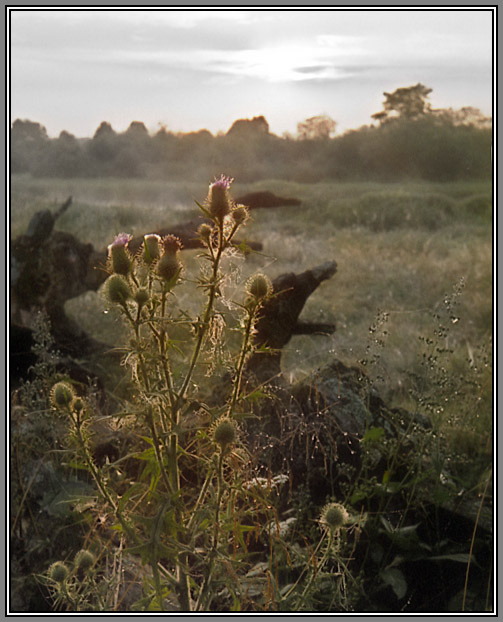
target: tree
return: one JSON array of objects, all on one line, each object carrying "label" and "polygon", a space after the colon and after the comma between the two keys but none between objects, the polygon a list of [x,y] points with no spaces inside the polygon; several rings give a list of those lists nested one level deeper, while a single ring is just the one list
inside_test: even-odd
[{"label": "tree", "polygon": [[103,121],[96,130],[94,135],[87,145],[87,150],[91,159],[96,165],[96,172],[105,176],[112,174],[113,162],[118,152],[119,148],[118,134],[113,129],[110,123]]},{"label": "tree", "polygon": [[244,136],[261,136],[269,134],[269,125],[264,116],[258,116],[251,119],[239,119],[235,121],[227,132],[227,136],[235,135]]},{"label": "tree", "polygon": [[492,128],[492,118],[486,116],[477,108],[468,106],[457,110],[451,108],[445,109],[436,109],[431,111],[432,113],[440,122],[457,126],[468,126],[483,130]]},{"label": "tree", "polygon": [[32,173],[37,176],[59,178],[80,177],[87,174],[87,168],[84,153],[77,138],[67,131],[63,130],[57,139],[51,140],[47,145],[44,152],[44,157],[39,159],[32,169]]},{"label": "tree", "polygon": [[392,93],[383,92],[385,99],[383,105],[383,110],[370,116],[381,123],[398,118],[411,120],[419,118],[431,112],[431,105],[427,98],[433,90],[419,83],[414,86],[398,88]]},{"label": "tree", "polygon": [[297,124],[297,129],[299,140],[325,140],[330,138],[335,133],[336,127],[336,121],[327,115],[319,115],[307,119]]},{"label": "tree", "polygon": [[31,172],[33,168],[41,158],[43,153],[50,141],[45,127],[39,123],[28,120],[24,120],[16,119],[12,125],[11,132],[11,172],[16,173]]}]

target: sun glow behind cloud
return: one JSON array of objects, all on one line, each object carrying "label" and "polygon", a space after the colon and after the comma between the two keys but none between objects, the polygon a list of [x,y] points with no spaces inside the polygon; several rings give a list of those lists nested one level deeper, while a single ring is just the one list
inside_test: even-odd
[{"label": "sun glow behind cloud", "polygon": [[356,66],[368,53],[361,45],[358,37],[340,37],[325,35],[319,37],[312,43],[282,43],[260,47],[231,50],[223,49],[195,49],[184,51],[183,55],[177,50],[166,49],[138,50],[115,49],[100,53],[101,60],[119,64],[132,63],[188,71],[207,72],[209,81],[213,83],[219,74],[231,78],[233,83],[252,78],[260,79],[269,82],[281,82],[319,80],[334,80],[352,76],[351,66]]},{"label": "sun glow behind cloud", "polygon": [[489,112],[491,59],[490,20],[482,10],[469,14],[461,11],[269,10],[78,10],[54,11],[14,11],[12,19],[12,109],[14,117],[30,118],[46,124],[52,135],[62,129],[88,136],[104,118],[120,128],[134,119],[144,120],[150,128],[161,122],[174,129],[186,131],[206,127],[213,131],[226,130],[238,116],[266,115],[274,132],[294,131],[297,121],[318,114],[328,114],[338,121],[339,130],[370,122],[370,116],[381,106],[382,92],[421,81],[434,89],[432,103],[438,106],[476,105]]},{"label": "sun glow behind cloud", "polygon": [[256,49],[238,50],[219,59],[217,55],[213,54],[213,61],[208,64],[210,69],[243,77],[251,77],[263,79],[272,82],[304,81],[318,79],[336,79],[346,77],[351,74],[344,68],[345,62],[356,54],[364,54],[362,49],[352,46],[345,50],[337,45],[303,45],[283,44]]}]

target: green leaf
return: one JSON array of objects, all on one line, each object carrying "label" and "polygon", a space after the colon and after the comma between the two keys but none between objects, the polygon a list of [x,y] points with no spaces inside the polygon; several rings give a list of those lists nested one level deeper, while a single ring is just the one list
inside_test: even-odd
[{"label": "green leaf", "polygon": [[351,506],[356,504],[360,501],[367,498],[369,492],[363,489],[357,489],[353,494],[350,499]]},{"label": "green leaf", "polygon": [[125,505],[129,499],[138,489],[142,489],[144,487],[140,484],[138,483],[134,483],[136,484],[131,485],[129,489],[120,497],[118,507],[118,509],[121,513],[124,509]]},{"label": "green leaf", "polygon": [[268,397],[268,395],[264,392],[259,389],[258,389],[245,396],[247,400],[254,402],[258,402],[260,400]]},{"label": "green leaf", "polygon": [[385,432],[384,428],[378,427],[370,427],[366,432],[362,438],[360,442],[362,443],[371,442],[375,442],[381,439]]},{"label": "green leaf", "polygon": [[381,571],[379,575],[386,585],[390,586],[399,600],[403,598],[406,594],[407,590],[407,583],[403,574],[399,569],[395,568],[386,568]]}]

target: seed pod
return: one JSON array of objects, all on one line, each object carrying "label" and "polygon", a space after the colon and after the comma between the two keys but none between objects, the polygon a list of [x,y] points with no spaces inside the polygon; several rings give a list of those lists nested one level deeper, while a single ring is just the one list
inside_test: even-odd
[{"label": "seed pod", "polygon": [[206,242],[210,240],[213,230],[213,228],[209,225],[205,223],[204,223],[199,226],[198,230],[198,234],[200,238]]},{"label": "seed pod", "polygon": [[72,386],[65,382],[58,382],[52,387],[51,394],[51,401],[53,405],[57,408],[63,408],[71,404],[75,397],[75,393]]},{"label": "seed pod", "polygon": [[149,294],[148,290],[144,288],[139,288],[135,294],[135,300],[139,307],[143,306],[148,302],[149,298]]},{"label": "seed pod", "polygon": [[246,287],[247,293],[258,301],[264,299],[272,293],[272,286],[271,282],[269,278],[263,274],[259,273],[251,277],[247,282]]},{"label": "seed pod", "polygon": [[349,514],[343,505],[336,503],[329,503],[323,508],[320,519],[321,524],[328,528],[330,531],[334,531],[338,530],[348,522]]},{"label": "seed pod", "polygon": [[162,239],[163,251],[164,255],[168,254],[169,255],[176,255],[183,247],[181,240],[176,236],[172,234],[169,234]]},{"label": "seed pod", "polygon": [[182,266],[175,254],[173,255],[165,254],[159,261],[157,265],[157,274],[163,278],[167,282],[171,282],[178,275],[180,271]]},{"label": "seed pod", "polygon": [[237,434],[235,425],[233,421],[226,417],[224,417],[217,421],[213,430],[213,439],[216,443],[220,445],[223,451],[228,445],[233,443],[236,439]]},{"label": "seed pod", "polygon": [[117,304],[125,305],[127,301],[132,297],[132,293],[128,283],[120,274],[114,274],[108,278],[105,284],[105,292],[110,302]]},{"label": "seed pod", "polygon": [[93,554],[89,551],[85,549],[81,549],[76,555],[74,559],[74,565],[76,569],[81,571],[86,572],[95,564],[95,558]]},{"label": "seed pod", "polygon": [[236,224],[236,225],[240,225],[244,223],[248,219],[249,215],[248,208],[243,205],[238,205],[233,209],[231,213],[231,217]]},{"label": "seed pod", "polygon": [[62,561],[57,561],[50,566],[48,573],[50,578],[54,581],[59,583],[63,583],[69,575],[69,571],[66,565]]},{"label": "seed pod", "polygon": [[178,254],[182,247],[182,244],[179,238],[170,234],[163,238],[162,242],[163,248],[163,254],[157,265],[156,271],[158,275],[162,277],[167,283],[174,281],[180,272],[182,267],[182,265],[178,258]]},{"label": "seed pod", "polygon": [[83,411],[84,410],[86,405],[84,400],[80,397],[76,397],[73,402],[72,407],[74,412],[79,413]]}]

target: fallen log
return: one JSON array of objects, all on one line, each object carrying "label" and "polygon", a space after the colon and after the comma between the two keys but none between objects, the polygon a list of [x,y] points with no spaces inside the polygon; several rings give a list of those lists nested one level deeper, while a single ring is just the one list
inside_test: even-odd
[{"label": "fallen log", "polygon": [[335,261],[330,261],[299,274],[289,273],[280,275],[272,281],[273,294],[264,304],[261,310],[259,319],[256,323],[253,343],[256,350],[248,360],[246,366],[246,372],[253,375],[259,383],[268,381],[278,376],[281,372],[281,354],[284,347],[294,335],[318,334],[327,335],[332,334],[336,329],[335,324],[310,323],[298,320],[300,315],[309,296],[318,288],[320,284],[332,277],[336,273],[337,265]]},{"label": "fallen log", "polygon": [[107,277],[103,253],[96,251],[92,244],[80,242],[73,234],[54,230],[56,220],[72,205],[70,196],[55,213],[45,210],[38,212],[32,217],[25,234],[20,235],[12,242],[10,262],[11,314],[11,324],[30,328],[33,322],[33,314],[43,310],[48,317],[58,349],[71,356],[80,356],[104,347],[83,332],[65,313],[64,306],[68,300],[91,290],[95,292]]},{"label": "fallen log", "polygon": [[236,199],[236,203],[245,205],[250,209],[273,208],[288,206],[297,206],[301,205],[301,201],[295,198],[287,198],[278,196],[269,191],[258,191],[245,194]]},{"label": "fallen log", "polygon": [[[42,210],[34,214],[25,232],[12,242],[10,263],[11,273],[11,322],[20,327],[31,327],[33,314],[41,310],[46,313],[57,348],[66,355],[78,357],[109,350],[108,346],[93,339],[66,315],[65,302],[89,291],[97,291],[107,278],[107,249],[97,250],[89,243],[83,243],[70,233],[54,230],[57,219],[70,207],[72,200],[70,196],[54,213],[49,210]],[[196,231],[204,220],[198,219],[160,229],[157,233],[161,235],[174,234],[180,238],[185,249],[203,247]],[[235,244],[245,251],[262,249],[262,243],[237,240]],[[143,235],[132,239],[128,246],[132,253],[138,252],[143,240]]]}]

